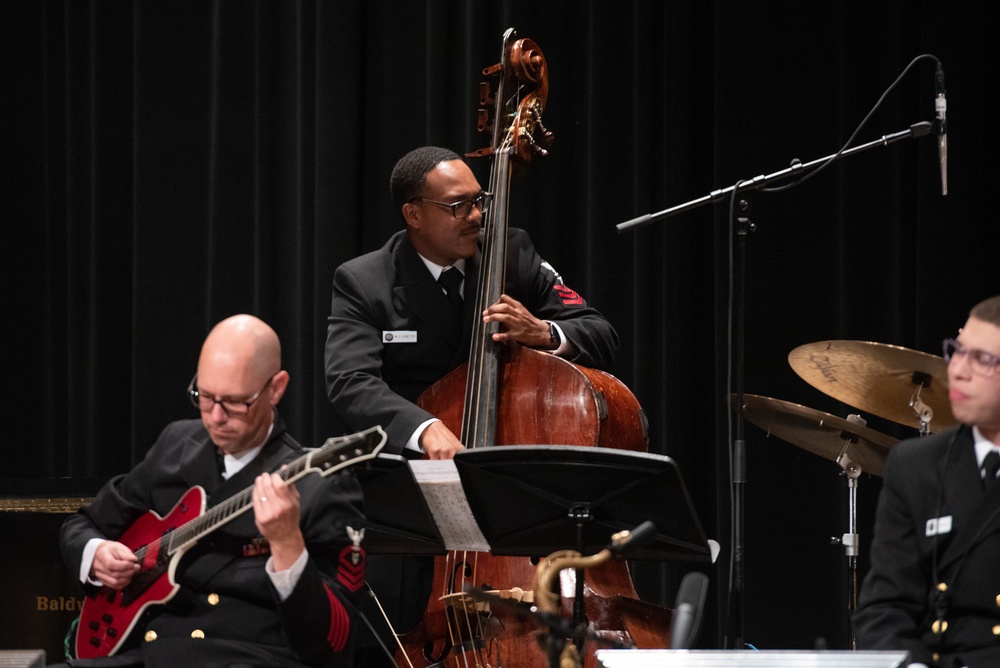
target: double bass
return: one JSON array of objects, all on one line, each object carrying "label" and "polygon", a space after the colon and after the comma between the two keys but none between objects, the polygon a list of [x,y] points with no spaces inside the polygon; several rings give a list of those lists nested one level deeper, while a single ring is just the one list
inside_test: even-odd
[{"label": "double bass", "polygon": [[[416,403],[440,419],[469,448],[524,444],[548,444],[610,447],[645,451],[648,445],[647,421],[636,398],[620,381],[606,372],[579,366],[556,356],[513,343],[501,344],[492,340],[498,324],[475,319],[468,361],[428,388]],[[399,637],[398,665],[411,667],[444,666],[510,666],[543,668],[548,662],[536,639],[537,629],[528,617],[495,609],[465,593],[467,586],[480,587],[516,604],[530,606],[537,560],[526,557],[501,557],[479,552],[453,552],[435,559],[431,596],[419,626]],[[553,137],[540,121],[548,96],[547,64],[539,47],[531,39],[517,39],[513,28],[505,32],[500,63],[484,69],[483,75],[498,77],[495,93],[489,83],[481,84],[480,130],[492,133],[491,145],[467,157],[490,156],[491,163],[489,186],[494,201],[484,217],[475,314],[497,302],[504,291],[510,183],[512,175],[536,157],[545,155]],[[610,640],[645,648],[668,647],[671,611],[639,600],[624,562],[610,562],[586,571],[584,586],[584,611],[590,631]],[[596,664],[592,651],[584,658],[587,666]]]}]

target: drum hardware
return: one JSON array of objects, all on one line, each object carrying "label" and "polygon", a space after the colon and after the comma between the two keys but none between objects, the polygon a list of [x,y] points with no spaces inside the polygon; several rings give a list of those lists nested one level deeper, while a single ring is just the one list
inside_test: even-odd
[{"label": "drum hardware", "polygon": [[[839,539],[835,537],[831,538],[831,543],[843,545],[847,559],[848,581],[848,621],[857,609],[857,559],[860,548],[860,537],[857,531],[857,501],[858,479],[862,470],[849,457],[849,447],[854,436],[844,431],[844,447],[837,461],[842,468],[847,479],[848,491],[848,531]],[[860,415],[851,414],[846,418],[849,422],[865,427],[867,423]],[[848,623],[848,633],[849,649],[857,649],[856,642],[852,627]]]},{"label": "drum hardware", "polygon": [[927,436],[930,432],[930,426],[934,413],[933,409],[920,399],[920,394],[923,387],[928,387],[931,383],[931,378],[928,374],[921,372],[914,372],[912,379],[915,389],[909,403],[912,412],[919,422],[919,431],[921,436]]},{"label": "drum hardware", "polygon": [[[847,559],[848,581],[848,622],[857,607],[857,559],[860,549],[860,537],[857,531],[857,503],[858,481],[863,471],[882,476],[889,451],[898,440],[867,427],[866,419],[854,413],[844,419],[796,404],[757,395],[744,395],[744,414],[747,420],[779,438],[813,453],[836,462],[841,468],[847,480],[848,492],[848,531],[839,538],[831,538],[832,544],[843,545]],[[857,649],[853,631],[848,623],[848,636],[850,649]]]},{"label": "drum hardware", "polygon": [[805,450],[841,465],[848,474],[866,472],[882,477],[889,451],[899,440],[867,427],[865,421],[858,416],[842,418],[794,403],[752,394],[744,394],[744,413],[747,420],[779,438]]}]

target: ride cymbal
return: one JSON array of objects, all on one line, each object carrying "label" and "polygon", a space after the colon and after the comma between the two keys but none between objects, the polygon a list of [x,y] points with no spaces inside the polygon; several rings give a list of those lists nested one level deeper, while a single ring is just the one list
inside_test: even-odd
[{"label": "ride cymbal", "polygon": [[[902,424],[920,429],[922,414],[936,431],[955,423],[948,397],[946,361],[941,357],[892,345],[870,342],[844,340],[840,341],[823,341],[800,346],[789,352],[788,359],[794,371],[808,383],[828,395],[856,408]],[[931,417],[926,412],[926,407],[934,411]],[[918,400],[910,408],[916,394]]]},{"label": "ride cymbal", "polygon": [[797,404],[758,395],[743,394],[744,418],[780,439],[827,459],[836,462],[847,443],[847,456],[861,471],[880,476],[884,475],[885,462],[890,450],[899,440],[858,423]]}]

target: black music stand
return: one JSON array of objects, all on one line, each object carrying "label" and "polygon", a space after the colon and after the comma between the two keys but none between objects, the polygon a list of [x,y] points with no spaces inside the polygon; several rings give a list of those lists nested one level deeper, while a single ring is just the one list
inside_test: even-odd
[{"label": "black music stand", "polygon": [[[495,555],[544,557],[556,551],[573,548],[582,554],[594,554],[609,546],[612,535],[650,521],[657,527],[654,535],[632,549],[621,551],[630,559],[712,563],[709,545],[676,466],[670,457],[600,447],[516,445],[464,450],[455,454],[454,463],[473,516]],[[352,471],[362,484],[368,521],[366,548],[371,554],[424,555],[445,555],[444,541],[406,458],[382,454]],[[583,605],[583,574],[578,571],[572,630],[575,642],[581,647],[586,635]],[[549,651],[556,657],[562,640],[558,640]]]},{"label": "black music stand", "polygon": [[351,470],[361,484],[365,499],[365,513],[368,523],[365,536],[365,549],[370,554],[421,555],[444,555],[447,551],[440,532],[410,467],[403,456],[388,454],[380,454],[362,466],[355,467]]},{"label": "black music stand", "polygon": [[[623,530],[631,530],[650,520],[655,526],[655,534],[627,553],[627,558],[711,563],[711,550],[674,461],[666,456],[597,447],[515,445],[458,451],[454,459],[470,507],[494,555],[544,557],[558,550],[574,548],[582,555],[594,554],[609,546],[611,536]],[[584,573],[578,569],[573,614],[573,628],[585,630]],[[549,636],[551,665],[557,666],[564,640]],[[581,634],[572,638],[581,652],[585,637]]]},{"label": "black music stand", "polygon": [[683,481],[671,457],[600,447],[516,445],[464,450],[456,453],[455,464],[472,511],[495,555],[543,557],[559,549],[574,549],[583,554],[593,554],[608,546],[611,535],[652,520],[658,531],[641,547],[628,554],[628,559],[711,563],[711,552]]}]

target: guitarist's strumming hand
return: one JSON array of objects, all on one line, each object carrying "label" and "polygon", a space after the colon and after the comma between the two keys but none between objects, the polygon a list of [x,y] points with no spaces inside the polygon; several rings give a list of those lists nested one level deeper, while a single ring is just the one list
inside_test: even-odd
[{"label": "guitarist's strumming hand", "polygon": [[256,477],[252,501],[256,526],[269,544],[274,568],[279,571],[285,570],[293,564],[305,548],[305,543],[300,524],[300,495],[294,485],[287,485],[278,473],[266,473]]},{"label": "guitarist's strumming hand", "polygon": [[104,585],[113,589],[120,590],[129,584],[133,576],[139,569],[138,559],[131,549],[121,543],[109,540],[105,540],[98,545],[95,553],[90,575]]}]

